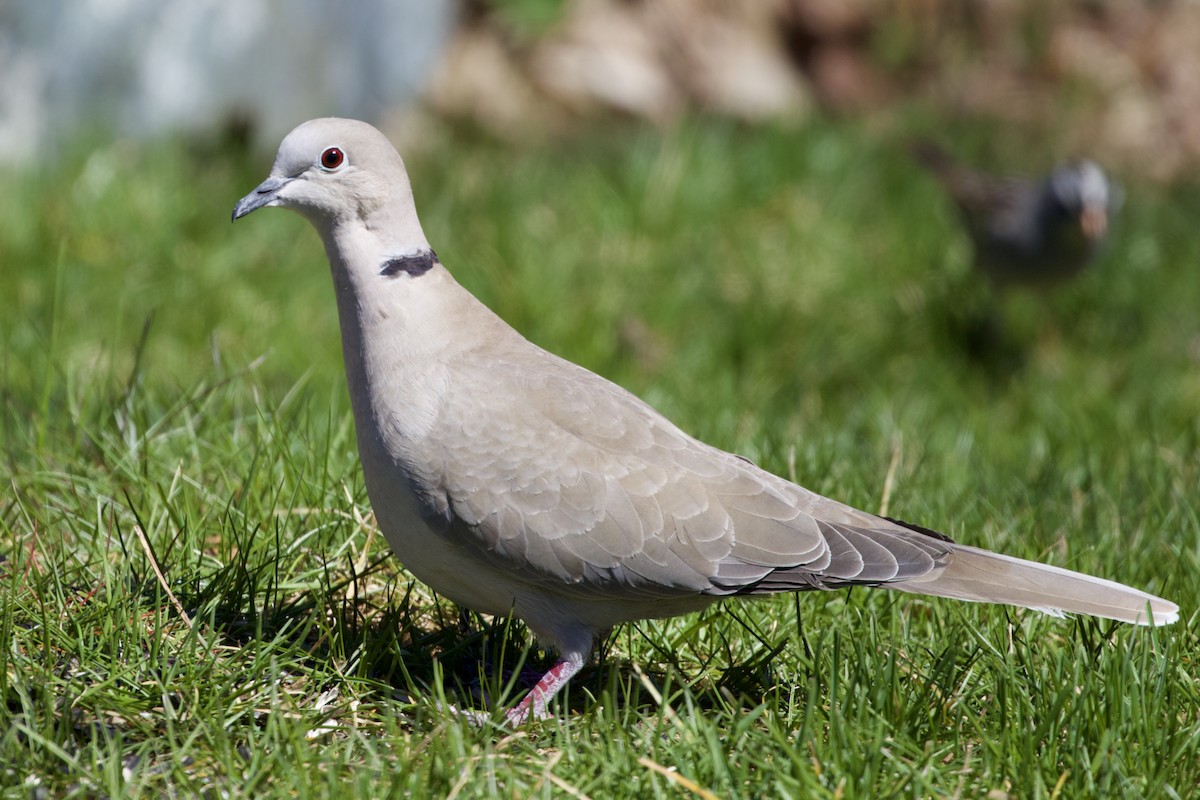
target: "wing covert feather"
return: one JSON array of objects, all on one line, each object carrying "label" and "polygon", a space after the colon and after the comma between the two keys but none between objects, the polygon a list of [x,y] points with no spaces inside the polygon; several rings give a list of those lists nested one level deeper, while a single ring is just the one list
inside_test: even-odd
[{"label": "wing covert feather", "polygon": [[910,578],[931,572],[945,547],[910,542],[923,535],[815,495],[740,458],[690,438],[634,395],[580,368],[540,350],[518,363],[495,358],[486,368],[459,373],[487,376],[487,386],[455,386],[470,399],[444,403],[426,446],[432,449],[415,454],[414,461],[440,465],[440,474],[429,475],[434,502],[452,520],[449,534],[490,553],[514,573],[532,582],[595,585],[597,590],[647,596],[748,593],[818,588]]}]

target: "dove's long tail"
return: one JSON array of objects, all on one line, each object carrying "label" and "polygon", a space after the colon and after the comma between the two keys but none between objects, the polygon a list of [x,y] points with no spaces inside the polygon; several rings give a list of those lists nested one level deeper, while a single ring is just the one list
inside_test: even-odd
[{"label": "dove's long tail", "polygon": [[1178,606],[1166,600],[1122,584],[1056,567],[1037,563],[955,543],[944,559],[944,566],[920,578],[887,584],[887,588],[970,601],[1006,604],[1033,609],[1060,616],[1064,613],[1081,613],[1141,625],[1166,625],[1178,620]]}]

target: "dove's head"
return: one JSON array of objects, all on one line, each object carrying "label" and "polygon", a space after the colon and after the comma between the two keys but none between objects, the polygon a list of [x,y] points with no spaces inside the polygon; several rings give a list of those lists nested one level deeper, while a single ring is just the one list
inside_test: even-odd
[{"label": "dove's head", "polygon": [[1050,193],[1061,212],[1076,221],[1086,240],[1096,242],[1104,238],[1108,228],[1110,215],[1116,212],[1122,202],[1119,188],[1109,180],[1099,165],[1089,160],[1081,160],[1059,166],[1049,178]]},{"label": "dove's head", "polygon": [[417,217],[408,177],[402,160],[385,136],[367,123],[350,119],[323,118],[305,122],[290,132],[281,143],[269,177],[236,204],[232,217],[236,220],[261,207],[280,207],[293,209],[308,219],[324,237],[348,227],[359,226],[371,231],[399,253],[426,245]]}]

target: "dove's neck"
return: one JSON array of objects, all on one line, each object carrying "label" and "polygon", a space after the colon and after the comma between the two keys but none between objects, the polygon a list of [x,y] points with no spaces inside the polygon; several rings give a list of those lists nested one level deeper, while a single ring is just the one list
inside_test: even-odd
[{"label": "dove's neck", "polygon": [[[411,238],[406,248],[390,245],[362,226],[336,228],[324,236],[336,294],[346,372],[361,449],[382,445],[392,458],[399,458],[412,443],[429,431],[452,383],[454,366],[472,353],[520,336],[465,290],[434,257],[422,234]],[[395,269],[395,263],[410,264],[412,269]]]}]

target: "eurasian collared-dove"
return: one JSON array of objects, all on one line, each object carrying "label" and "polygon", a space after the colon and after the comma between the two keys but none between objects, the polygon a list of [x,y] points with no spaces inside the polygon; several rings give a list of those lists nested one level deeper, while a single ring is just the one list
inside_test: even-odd
[{"label": "eurasian collared-dove", "polygon": [[1051,284],[1077,275],[1099,253],[1109,229],[1111,218],[1119,209],[1122,199],[1120,189],[1110,181],[1100,166],[1090,159],[1061,163],[1043,180],[993,176],[965,167],[933,142],[919,142],[912,147],[915,158],[931,171],[957,205],[974,246],[976,266],[999,286]]},{"label": "eurasian collared-dove", "polygon": [[1079,612],[1139,624],[1167,624],[1177,619],[1177,605],[1121,584],[954,543],[938,533],[864,513],[808,491],[741,458],[695,440],[628,391],[529,342],[460,286],[440,263],[421,232],[404,163],[385,137],[365,122],[322,118],[302,124],[284,138],[269,177],[234,207],[234,220],[266,205],[295,209],[315,226],[325,244],[337,297],[345,364],[368,494],[383,534],[410,572],[456,603],[483,613],[517,616],[561,658],[507,718],[512,724],[547,716],[547,703],[582,666],[598,634],[622,622],[687,613],[732,596],[868,585],[983,602],[1006,603],[1054,613]]}]

